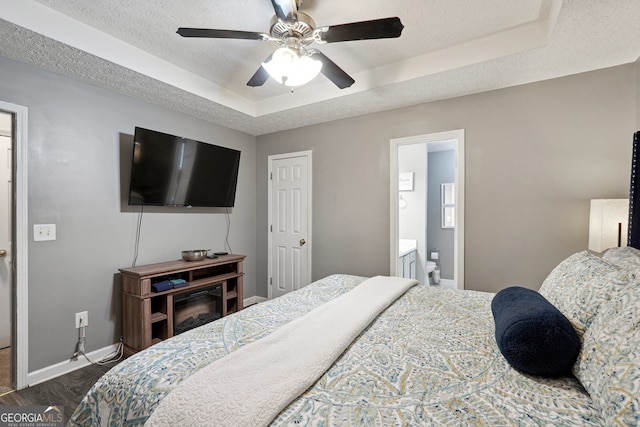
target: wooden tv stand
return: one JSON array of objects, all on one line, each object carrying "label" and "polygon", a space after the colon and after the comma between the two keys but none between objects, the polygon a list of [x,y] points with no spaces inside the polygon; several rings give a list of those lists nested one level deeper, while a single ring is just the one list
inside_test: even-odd
[{"label": "wooden tv stand", "polygon": [[[222,316],[241,310],[243,306],[243,265],[244,255],[234,255],[230,254],[213,259],[189,262],[180,260],[120,269],[122,281],[122,332],[125,356],[129,356],[174,335],[173,296],[177,294],[204,288],[214,285],[220,284],[222,288]],[[186,287],[159,292],[153,292],[151,284],[170,279],[184,279],[190,284]]]}]

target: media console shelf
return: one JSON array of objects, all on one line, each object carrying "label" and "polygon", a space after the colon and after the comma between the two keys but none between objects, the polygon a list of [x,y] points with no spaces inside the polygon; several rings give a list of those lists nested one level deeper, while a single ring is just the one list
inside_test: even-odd
[{"label": "media console shelf", "polygon": [[[120,269],[122,281],[122,332],[125,356],[129,356],[174,335],[174,295],[220,285],[222,290],[222,316],[241,310],[243,306],[243,255],[226,255],[219,258],[188,262],[180,260]],[[152,284],[172,279],[183,279],[189,284],[185,287],[159,292],[153,292]]]}]

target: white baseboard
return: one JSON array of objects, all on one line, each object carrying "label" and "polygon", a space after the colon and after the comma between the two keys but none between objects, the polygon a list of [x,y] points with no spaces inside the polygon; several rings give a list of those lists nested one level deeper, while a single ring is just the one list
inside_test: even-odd
[{"label": "white baseboard", "polygon": [[244,307],[246,307],[250,305],[255,304],[269,300],[267,298],[258,296],[254,296],[243,300]]},{"label": "white baseboard", "polygon": [[[78,356],[78,357],[57,363],[53,365],[31,372],[27,374],[27,386],[32,386],[54,378],[87,366],[91,364],[84,356]],[[98,361],[102,359],[106,356],[114,353],[117,349],[118,344],[114,344],[88,353],[88,357],[94,361]]]},{"label": "white baseboard", "polygon": [[440,282],[440,286],[446,288],[456,289],[457,287],[456,283],[454,280],[450,279],[441,279]]}]

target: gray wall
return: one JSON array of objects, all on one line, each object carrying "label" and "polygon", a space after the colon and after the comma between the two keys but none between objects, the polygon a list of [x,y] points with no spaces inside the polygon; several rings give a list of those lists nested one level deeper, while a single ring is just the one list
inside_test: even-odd
[{"label": "gray wall", "polygon": [[440,259],[438,263],[441,271],[441,278],[454,280],[454,228],[442,228],[441,184],[455,182],[455,152],[452,150],[442,151],[428,153],[428,174],[427,227],[427,259],[431,259],[430,256],[432,250],[440,250]]},{"label": "gray wall", "polygon": [[[53,242],[29,242],[29,372],[70,358],[78,335],[73,325],[75,311],[89,310],[88,351],[111,345],[119,336],[120,298],[113,288],[116,269],[132,263],[137,214],[121,206],[120,146],[137,125],[243,150],[237,202],[232,214],[231,244],[235,252],[247,254],[246,296],[267,295],[267,155],[311,149],[314,153],[313,279],[337,272],[367,275],[389,274],[389,139],[462,128],[466,128],[466,288],[493,291],[514,283],[537,288],[550,269],[568,255],[586,247],[589,198],[626,198],[632,133],[640,124],[638,81],[634,64],[543,82],[322,124],[259,137],[254,137],[12,61],[0,57],[0,100],[29,107],[28,176],[29,224],[57,223],[58,239]],[[225,215],[210,212],[174,213],[148,211],[144,216],[138,265],[178,258],[181,249],[200,247],[222,248],[225,228]]]},{"label": "gray wall", "polygon": [[586,248],[590,198],[627,198],[632,135],[638,118],[635,63],[609,69],[348,119],[257,137],[257,293],[267,296],[267,155],[313,149],[313,236],[313,275],[315,279],[337,272],[368,275],[389,274],[389,139],[464,128],[466,132],[465,285],[467,289],[494,291],[517,284],[537,289],[550,270],[568,255]]},{"label": "gray wall", "polygon": [[[29,372],[69,359],[73,352],[78,335],[74,325],[74,313],[88,309],[87,350],[91,351],[110,345],[120,337],[120,295],[114,288],[114,273],[132,263],[138,214],[121,205],[120,158],[130,159],[129,153],[120,153],[121,140],[130,139],[136,125],[242,150],[236,205],[232,212],[230,243],[235,253],[247,254],[245,287],[247,296],[255,295],[255,212],[255,137],[225,128],[9,60],[0,57],[0,100],[28,107],[28,195],[17,195],[28,198],[29,228],[38,223],[57,223],[57,241],[33,242],[30,230],[28,249]],[[144,214],[137,265],[179,259],[181,250],[200,248],[223,249],[226,227],[225,214],[200,209],[192,211],[148,209]]]},{"label": "gray wall", "polygon": [[637,111],[636,126],[636,130],[640,130],[640,57],[636,62],[636,68],[635,66],[636,74],[636,107]]}]

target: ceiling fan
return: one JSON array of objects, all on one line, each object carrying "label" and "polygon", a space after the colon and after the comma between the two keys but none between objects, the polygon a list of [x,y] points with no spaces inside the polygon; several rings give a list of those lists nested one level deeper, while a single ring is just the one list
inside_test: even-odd
[{"label": "ceiling fan", "polygon": [[320,72],[341,89],[349,87],[356,81],[330,59],[318,50],[308,47],[314,42],[319,44],[358,40],[393,38],[400,37],[404,27],[398,17],[378,19],[317,28],[311,17],[298,10],[304,0],[270,0],[276,13],[272,19],[269,34],[249,31],[193,28],[178,28],[177,33],[183,37],[218,38],[269,41],[273,41],[281,46],[265,60],[246,85],[253,87],[262,86],[270,76],[281,83],[290,86],[298,86],[306,83],[317,76]]}]

